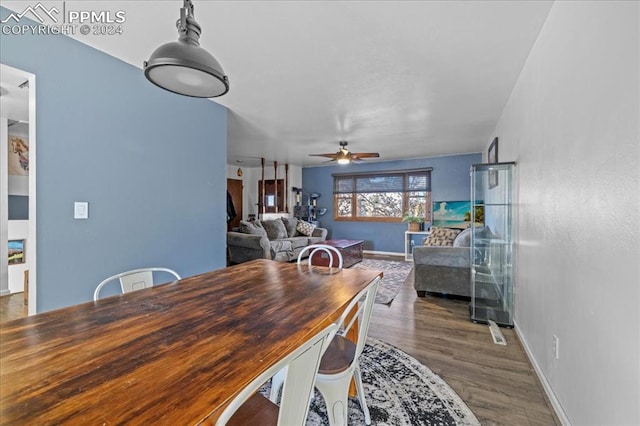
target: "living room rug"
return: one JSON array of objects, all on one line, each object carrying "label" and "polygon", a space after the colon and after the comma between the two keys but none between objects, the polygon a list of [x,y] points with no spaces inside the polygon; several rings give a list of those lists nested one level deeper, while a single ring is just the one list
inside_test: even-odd
[{"label": "living room rug", "polygon": [[351,267],[353,269],[366,269],[379,270],[383,272],[383,277],[380,283],[376,296],[375,303],[388,304],[396,297],[411,271],[413,266],[412,262],[402,261],[397,261],[370,259],[366,258]]},{"label": "living room rug", "polygon": [[[437,375],[414,358],[397,348],[382,341],[369,337],[359,361],[361,367],[365,397],[373,425],[419,426],[424,425],[480,425],[473,413],[453,390]],[[324,400],[316,389],[312,400],[306,426],[324,426],[329,424]],[[364,417],[357,398],[349,398],[348,417],[348,425],[364,425]],[[266,384],[261,391],[264,395],[268,395],[270,385]]]}]

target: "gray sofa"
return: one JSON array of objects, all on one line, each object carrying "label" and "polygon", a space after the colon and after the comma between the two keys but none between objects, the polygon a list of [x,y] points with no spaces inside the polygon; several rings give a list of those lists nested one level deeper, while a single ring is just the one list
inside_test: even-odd
[{"label": "gray sofa", "polygon": [[[297,259],[298,255],[303,248],[311,244],[319,243],[326,240],[327,234],[327,229],[317,227],[312,230],[308,227],[298,226],[298,219],[294,218],[283,217],[278,219],[249,222],[241,222],[238,232],[227,232],[228,261],[233,264],[241,263],[261,258],[287,262]],[[302,233],[307,231],[310,235]]]},{"label": "gray sofa", "polygon": [[[470,274],[471,270],[470,253],[470,228],[463,231],[456,230],[452,232],[457,234],[450,243],[452,245],[416,246],[413,251],[414,273],[414,286],[419,297],[425,297],[427,292],[437,293],[456,296],[471,297]],[[440,241],[439,244],[450,244],[445,241]],[[434,229],[432,227],[432,236]]]}]

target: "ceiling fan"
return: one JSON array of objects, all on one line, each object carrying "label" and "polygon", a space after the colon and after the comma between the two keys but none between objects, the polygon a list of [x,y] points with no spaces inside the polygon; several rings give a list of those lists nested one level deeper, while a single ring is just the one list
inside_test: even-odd
[{"label": "ceiling fan", "polygon": [[338,164],[347,164],[353,161],[359,161],[366,158],[378,158],[380,157],[379,153],[359,153],[351,152],[346,148],[349,142],[345,141],[340,141],[339,143],[340,147],[339,151],[335,153],[317,154],[310,154],[310,156],[318,156],[322,157],[331,158],[330,162],[331,161],[337,161]]}]

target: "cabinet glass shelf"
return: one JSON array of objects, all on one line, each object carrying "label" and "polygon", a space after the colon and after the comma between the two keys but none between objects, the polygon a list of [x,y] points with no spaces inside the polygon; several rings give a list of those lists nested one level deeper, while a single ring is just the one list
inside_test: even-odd
[{"label": "cabinet glass shelf", "polygon": [[[498,163],[494,164],[476,164],[471,167],[471,185],[472,223],[483,222],[484,226],[472,227],[471,242],[471,260],[472,264],[470,313],[472,321],[485,323],[491,320],[502,326],[513,327],[513,275],[512,182],[515,163]],[[476,215],[483,216],[476,220]]]}]

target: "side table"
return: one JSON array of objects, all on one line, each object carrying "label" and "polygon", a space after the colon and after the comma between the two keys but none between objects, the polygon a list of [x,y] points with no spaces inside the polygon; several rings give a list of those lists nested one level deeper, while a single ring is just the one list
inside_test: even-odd
[{"label": "side table", "polygon": [[413,235],[422,235],[425,237],[429,236],[430,231],[405,231],[405,261],[413,261],[413,256],[412,251],[413,247],[411,243],[413,241],[412,238]]}]

